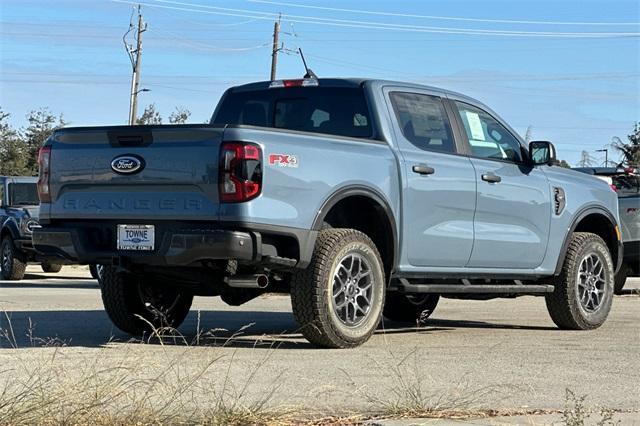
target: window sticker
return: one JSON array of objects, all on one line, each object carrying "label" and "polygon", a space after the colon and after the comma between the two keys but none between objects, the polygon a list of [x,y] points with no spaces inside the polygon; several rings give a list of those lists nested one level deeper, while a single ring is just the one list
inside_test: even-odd
[{"label": "window sticker", "polygon": [[467,120],[471,133],[471,139],[478,141],[486,141],[481,121],[479,116],[477,113],[467,110],[465,112]]}]

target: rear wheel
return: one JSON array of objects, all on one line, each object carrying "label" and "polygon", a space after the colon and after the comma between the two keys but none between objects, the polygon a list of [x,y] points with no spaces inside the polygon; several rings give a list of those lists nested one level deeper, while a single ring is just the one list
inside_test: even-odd
[{"label": "rear wheel", "polygon": [[547,308],[552,319],[559,328],[578,330],[594,329],[602,325],[610,312],[613,296],[614,268],[608,248],[602,239],[597,235],[591,233],[577,232],[571,236],[561,273],[556,283],[554,292],[545,296]]},{"label": "rear wheel", "polygon": [[358,346],[368,340],[379,324],[384,304],[385,288],[385,279],[382,261],[375,245],[366,234],[352,229],[335,229],[320,230],[310,265],[304,270],[294,274],[291,281],[291,298],[294,317],[301,327],[302,334],[313,344],[324,347],[341,348]]},{"label": "rear wheel", "polygon": [[386,295],[386,300],[383,314],[385,318],[393,321],[410,323],[420,325],[424,325],[435,309],[438,303],[440,297],[436,294],[404,294],[394,292]]},{"label": "rear wheel", "polygon": [[172,287],[155,285],[148,280],[141,277],[126,273],[116,273],[115,268],[105,267],[100,281],[103,304],[108,315],[112,321],[120,330],[134,335],[138,335],[165,327],[177,328],[185,319],[190,309],[193,298],[192,294],[184,290]]},{"label": "rear wheel", "polygon": [[43,271],[43,272],[50,273],[57,273],[61,271],[63,265],[55,263],[51,263],[47,261],[41,263],[41,267]]},{"label": "rear wheel", "polygon": [[4,280],[20,280],[24,277],[27,264],[24,254],[17,250],[10,236],[6,236],[2,241],[0,248],[0,277]]}]

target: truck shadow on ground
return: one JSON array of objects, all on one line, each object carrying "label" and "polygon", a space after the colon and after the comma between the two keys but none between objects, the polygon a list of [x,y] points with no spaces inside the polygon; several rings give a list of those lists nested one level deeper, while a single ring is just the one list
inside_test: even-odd
[{"label": "truck shadow on ground", "polygon": [[[291,312],[239,311],[209,311],[191,312],[176,334],[166,333],[163,339],[163,344],[181,344],[211,346],[293,349],[305,349],[314,348],[300,334]],[[55,311],[9,311],[0,313],[0,349],[61,346],[74,347],[101,347],[109,343],[140,342],[140,337],[133,338],[114,327],[104,311],[99,310]],[[552,327],[537,327],[503,324],[495,324],[478,321],[430,319],[425,326],[417,327],[388,321],[384,321],[376,332],[376,336],[404,334],[414,337],[466,328],[501,329],[508,330],[556,330]],[[157,336],[145,336],[144,342],[150,344],[161,344]]]}]

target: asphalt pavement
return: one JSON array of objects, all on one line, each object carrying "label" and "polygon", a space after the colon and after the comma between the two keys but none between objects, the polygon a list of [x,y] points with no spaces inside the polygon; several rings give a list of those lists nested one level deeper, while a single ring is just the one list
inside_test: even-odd
[{"label": "asphalt pavement", "polygon": [[534,297],[485,301],[442,300],[427,325],[419,328],[385,322],[366,345],[352,350],[326,350],[313,348],[297,333],[288,296],[266,295],[237,308],[225,305],[219,298],[196,298],[192,311],[180,330],[191,347],[186,352],[181,343],[162,345],[155,341],[142,345],[113,327],[103,310],[98,287],[84,267],[65,267],[59,274],[46,274],[31,265],[24,280],[19,282],[0,282],[0,329],[6,330],[0,340],[0,366],[12,365],[17,360],[37,363],[56,354],[57,362],[72,367],[91,359],[117,359],[121,362],[147,362],[151,369],[171,356],[172,361],[192,366],[216,353],[225,367],[207,370],[207,377],[240,384],[251,382],[242,398],[249,400],[273,393],[270,404],[299,407],[325,413],[363,412],[388,408],[386,404],[408,398],[411,389],[421,389],[423,400],[459,408],[521,410],[558,410],[567,405],[566,390],[585,396],[586,405],[630,412],[625,419],[636,419],[635,413],[640,412],[640,278],[629,279],[625,294],[615,297],[609,320],[600,329],[585,332],[558,330],[549,318],[543,299]]}]

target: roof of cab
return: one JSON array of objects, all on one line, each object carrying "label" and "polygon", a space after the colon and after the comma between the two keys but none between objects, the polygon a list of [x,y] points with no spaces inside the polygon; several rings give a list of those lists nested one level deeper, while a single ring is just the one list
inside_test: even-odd
[{"label": "roof of cab", "polygon": [[[389,85],[417,89],[436,91],[459,98],[473,101],[474,103],[482,105],[481,102],[466,95],[449,90],[433,86],[407,82],[380,79],[362,78],[318,78],[318,85],[324,87],[350,87],[354,88],[359,87],[366,83],[374,85],[385,86]],[[246,91],[263,90],[268,89],[272,81],[259,81],[233,87],[229,89],[235,92]],[[298,79],[279,79],[275,81],[290,80],[300,80]]]}]

